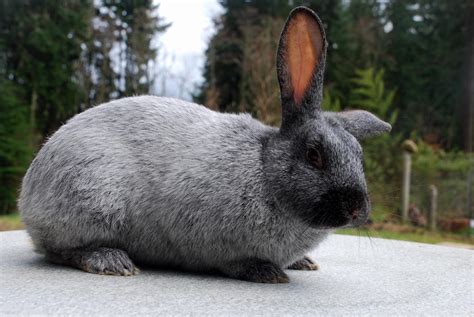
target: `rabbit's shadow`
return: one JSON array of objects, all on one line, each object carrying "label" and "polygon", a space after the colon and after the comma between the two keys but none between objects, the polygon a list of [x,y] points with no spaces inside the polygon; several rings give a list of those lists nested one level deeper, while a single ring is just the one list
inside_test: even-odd
[{"label": "rabbit's shadow", "polygon": [[84,274],[84,277],[91,278],[95,280],[102,279],[109,282],[111,278],[118,278],[124,281],[130,282],[136,279],[141,283],[145,280],[160,280],[168,285],[175,284],[179,287],[179,285],[201,285],[211,292],[214,287],[221,290],[225,288],[229,294],[236,292],[247,291],[254,291],[263,292],[262,295],[268,292],[272,293],[276,292],[282,295],[292,294],[294,296],[306,297],[323,290],[327,290],[328,284],[333,286],[339,282],[333,278],[329,279],[323,272],[313,271],[304,271],[284,270],[290,277],[290,283],[274,284],[257,283],[229,278],[217,271],[190,271],[179,268],[163,266],[159,267],[141,264],[137,264],[140,270],[138,275],[126,277],[91,274],[72,267],[53,263],[38,255],[24,262],[26,269],[37,271],[48,271],[48,274],[54,273],[63,275],[68,274],[76,276]]}]

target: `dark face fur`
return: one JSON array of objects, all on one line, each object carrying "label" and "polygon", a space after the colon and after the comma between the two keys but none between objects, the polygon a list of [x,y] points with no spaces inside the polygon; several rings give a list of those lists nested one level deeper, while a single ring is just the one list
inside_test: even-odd
[{"label": "dark face fur", "polygon": [[297,8],[290,15],[281,35],[277,58],[277,69],[282,101],[282,123],[279,133],[270,138],[264,145],[264,160],[265,172],[268,182],[269,194],[273,196],[280,208],[294,213],[304,222],[314,228],[333,228],[345,226],[357,226],[366,222],[370,208],[363,170],[362,150],[358,140],[390,130],[390,125],[380,120],[366,111],[350,111],[339,113],[329,113],[321,110],[326,44],[324,30],[319,19],[311,10],[304,8]]},{"label": "dark face fur", "polygon": [[280,135],[271,141],[268,148],[271,159],[265,162],[268,167],[268,175],[277,175],[277,179],[272,180],[272,191],[282,207],[293,212],[310,226],[320,228],[334,228],[344,226],[357,226],[366,222],[370,207],[363,170],[362,159],[362,150],[358,141],[335,120],[321,113],[320,117],[311,119],[292,133],[287,135]]}]

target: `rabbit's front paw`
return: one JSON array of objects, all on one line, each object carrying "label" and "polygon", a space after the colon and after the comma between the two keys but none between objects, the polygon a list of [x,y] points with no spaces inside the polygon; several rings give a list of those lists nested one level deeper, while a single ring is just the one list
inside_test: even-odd
[{"label": "rabbit's front paw", "polygon": [[134,264],[125,251],[118,249],[116,249],[101,247],[100,248],[90,249],[77,249],[64,251],[57,253],[50,253],[46,254],[47,258],[52,262],[59,264],[68,265],[78,268],[90,273],[109,275],[115,275],[128,276],[138,274],[139,270]]},{"label": "rabbit's front paw", "polygon": [[258,259],[248,259],[230,263],[225,267],[221,269],[223,273],[232,278],[253,282],[262,283],[288,283],[290,278],[285,274],[281,268],[271,262]]},{"label": "rabbit's front paw", "polygon": [[312,259],[307,256],[306,256],[301,259],[288,266],[288,269],[293,270],[317,270],[320,268],[319,267]]},{"label": "rabbit's front paw", "polygon": [[90,273],[110,275],[117,275],[128,276],[137,274],[139,271],[138,269],[131,260],[126,252],[120,249],[100,248],[83,254],[81,264],[83,270]]}]

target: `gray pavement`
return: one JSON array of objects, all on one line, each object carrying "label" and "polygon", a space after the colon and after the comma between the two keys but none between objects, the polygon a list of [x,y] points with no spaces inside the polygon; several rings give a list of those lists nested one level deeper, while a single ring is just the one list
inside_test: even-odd
[{"label": "gray pavement", "polygon": [[474,286],[474,251],[447,247],[379,239],[371,239],[348,236],[333,235],[311,254],[322,267],[318,272],[289,271],[290,283],[277,285],[249,283],[220,277],[159,270],[142,270],[139,276],[127,277],[104,276],[85,273],[75,269],[48,264],[34,252],[25,231],[0,232],[0,317],[7,314],[82,315],[214,315],[218,316],[241,315],[289,315],[293,316],[310,315],[338,316],[343,315],[359,316],[370,315],[382,316],[393,315],[403,315],[474,316],[473,290]]}]

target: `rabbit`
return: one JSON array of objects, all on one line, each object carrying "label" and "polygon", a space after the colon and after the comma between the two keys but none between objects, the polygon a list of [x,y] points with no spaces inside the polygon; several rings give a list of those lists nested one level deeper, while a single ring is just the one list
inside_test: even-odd
[{"label": "rabbit", "polygon": [[334,113],[321,111],[323,83],[327,44],[322,23],[314,12],[304,7],[297,7],[290,14],[281,34],[277,52],[277,74],[280,88],[282,121],[279,128],[265,125],[246,114],[219,113],[197,104],[165,97],[139,96],[116,100],[92,108],[73,117],[48,139],[31,164],[23,180],[18,206],[24,223],[37,251],[51,262],[74,267],[92,273],[128,276],[139,273],[137,266],[167,267],[198,272],[217,272],[231,278],[260,283],[285,283],[290,280],[283,269],[316,270],[318,265],[306,255],[336,228],[358,226],[367,220],[370,208],[359,140],[390,131],[391,126],[368,112],[359,110]]}]

